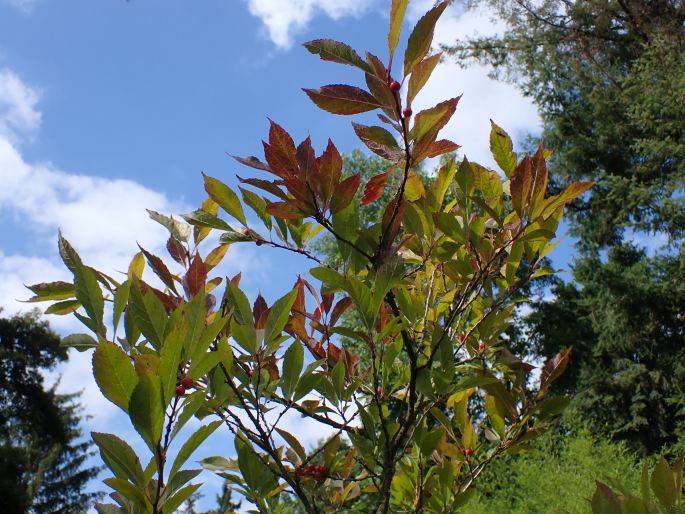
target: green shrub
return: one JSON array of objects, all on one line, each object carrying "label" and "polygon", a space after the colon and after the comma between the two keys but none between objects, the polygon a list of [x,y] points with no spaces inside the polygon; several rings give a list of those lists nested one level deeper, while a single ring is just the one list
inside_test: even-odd
[{"label": "green shrub", "polygon": [[499,513],[516,514],[555,513],[563,510],[573,514],[588,513],[591,509],[589,500],[595,489],[595,481],[617,476],[622,482],[636,487],[640,479],[640,468],[635,456],[622,444],[595,438],[587,428],[571,428],[566,424],[541,436],[531,451],[521,455],[512,455],[493,463],[479,482],[478,494],[464,511],[469,514],[488,514]]}]

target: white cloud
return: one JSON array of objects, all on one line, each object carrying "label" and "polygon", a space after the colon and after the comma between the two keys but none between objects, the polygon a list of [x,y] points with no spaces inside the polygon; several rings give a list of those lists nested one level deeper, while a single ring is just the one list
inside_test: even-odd
[{"label": "white cloud", "polygon": [[41,114],[35,109],[40,97],[39,91],[24,84],[15,73],[7,69],[1,69],[0,74],[0,136],[15,142],[24,136],[34,131],[41,125]]},{"label": "white cloud", "polygon": [[[56,242],[58,227],[75,247],[86,263],[114,276],[118,270],[126,270],[131,257],[138,251],[136,243],[159,255],[165,255],[164,245],[168,235],[167,230],[148,218],[146,207],[167,214],[191,211],[190,206],[130,180],[112,179],[65,172],[48,163],[32,163],[25,160],[17,146],[19,138],[29,137],[40,127],[40,113],[36,109],[38,95],[34,89],[26,85],[12,71],[4,70],[0,75],[0,204],[0,215],[3,222],[8,222],[14,244],[12,250],[0,244],[0,304],[7,315],[37,306],[44,308],[45,304],[27,304],[16,301],[31,296],[24,285],[71,278],[58,257]],[[90,355],[74,353],[68,363],[49,375],[51,381],[61,374],[59,391],[70,392],[84,390],[83,402],[89,415],[97,414],[95,420],[99,426],[117,413],[116,408],[101,396],[92,378]],[[234,273],[240,269],[253,270],[265,264],[262,259],[255,259],[247,248],[236,245],[230,251],[223,272]],[[53,328],[61,334],[87,330],[72,316],[51,316],[49,320]]]},{"label": "white cloud", "polygon": [[277,47],[288,49],[292,44],[294,35],[306,28],[316,15],[323,14],[333,19],[351,16],[356,17],[367,11],[376,2],[369,0],[247,0],[249,13],[260,19],[264,25],[269,37]]}]

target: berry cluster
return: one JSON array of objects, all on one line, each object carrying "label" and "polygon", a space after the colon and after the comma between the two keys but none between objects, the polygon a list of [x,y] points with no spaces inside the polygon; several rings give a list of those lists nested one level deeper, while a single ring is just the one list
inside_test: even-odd
[{"label": "berry cluster", "polygon": [[194,381],[190,377],[186,376],[181,379],[175,390],[175,394],[179,396],[183,396],[186,392],[186,391],[194,386]]},{"label": "berry cluster", "polygon": [[328,470],[326,466],[317,466],[310,464],[305,468],[299,468],[296,473],[300,476],[308,476],[313,478],[316,480],[321,480],[327,476]]}]

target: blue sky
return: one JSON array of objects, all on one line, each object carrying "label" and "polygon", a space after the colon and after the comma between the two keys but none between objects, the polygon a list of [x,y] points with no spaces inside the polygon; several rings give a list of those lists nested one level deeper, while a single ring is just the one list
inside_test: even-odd
[{"label": "blue sky", "polygon": [[[22,284],[68,278],[56,255],[56,233],[59,226],[88,263],[108,272],[125,269],[137,242],[161,254],[166,232],[146,217],[145,207],[168,214],[188,212],[198,206],[204,197],[200,170],[234,184],[234,173],[251,174],[225,155],[259,155],[270,117],[285,126],[298,141],[310,134],[319,150],[330,136],[342,152],[359,147],[347,118],[328,115],[313,106],[300,89],[356,79],[349,69],[319,61],[298,44],[311,38],[329,37],[384,56],[387,26],[387,0],[247,0],[188,2],[177,0],[111,0],[103,3],[89,0],[0,0],[0,228],[4,236],[0,243],[0,305],[9,313],[27,308],[15,300],[27,297]],[[511,86],[491,81],[482,67],[463,70],[453,64],[442,65],[414,107],[415,111],[464,92],[456,117],[444,133],[461,145],[469,158],[488,164],[487,136],[491,117],[520,141],[527,132],[538,130],[536,109]],[[252,297],[260,290],[269,300],[283,294],[292,284],[302,263],[290,255],[235,245],[229,251],[224,272],[244,271],[244,285]],[[128,431],[122,416],[101,397],[90,377],[89,354],[77,354],[60,370],[62,391],[84,390],[85,411],[95,415],[85,429]],[[450,8],[438,27],[435,40],[448,43],[457,35],[494,33],[499,29],[486,14]],[[71,318],[52,318],[51,323],[62,334],[81,329]],[[409,23],[433,1],[419,0],[410,3]],[[218,439],[205,452],[216,451],[221,443]],[[303,430],[311,443],[320,436]]]}]

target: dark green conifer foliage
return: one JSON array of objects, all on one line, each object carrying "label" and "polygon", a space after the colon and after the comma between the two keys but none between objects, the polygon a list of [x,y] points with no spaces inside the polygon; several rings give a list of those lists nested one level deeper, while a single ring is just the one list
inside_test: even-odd
[{"label": "dark green conifer foliage", "polygon": [[83,439],[79,425],[81,413],[77,394],[65,395],[56,393],[54,389],[46,389],[41,372],[50,369],[67,358],[66,350],[59,346],[61,340],[35,313],[0,318],[0,511],[7,514],[20,513],[59,513],[70,514],[86,511],[97,495],[84,491],[88,481],[96,476],[100,469],[86,466],[86,461],[92,454],[92,443]]},{"label": "dark green conifer foliage", "polygon": [[[684,427],[685,386],[685,320],[682,315],[685,296],[683,240],[685,225],[685,2],[678,0],[548,0],[543,2],[483,0],[471,3],[492,7],[508,27],[502,36],[458,41],[448,51],[458,60],[467,64],[473,59],[490,64],[496,77],[513,82],[536,103],[542,117],[544,143],[554,150],[552,190],[571,180],[597,180],[592,192],[568,206],[572,232],[579,240],[573,284],[559,284],[552,290],[555,300],[536,302],[529,322],[535,343],[531,350],[544,357],[571,343],[576,347],[565,375],[554,385],[559,390],[577,393],[576,404],[602,430],[644,452],[655,452],[682,439]],[[668,245],[653,252],[658,240],[668,241]],[[643,251],[639,245],[648,245],[651,251]]]}]

